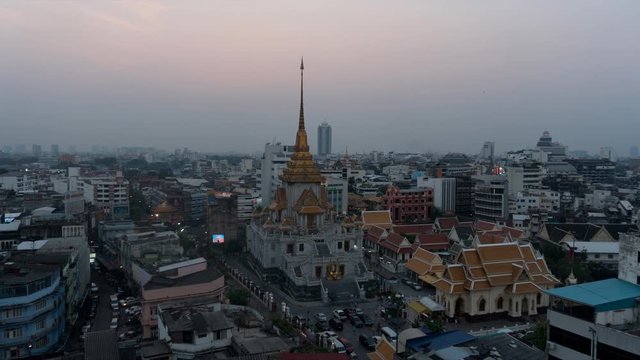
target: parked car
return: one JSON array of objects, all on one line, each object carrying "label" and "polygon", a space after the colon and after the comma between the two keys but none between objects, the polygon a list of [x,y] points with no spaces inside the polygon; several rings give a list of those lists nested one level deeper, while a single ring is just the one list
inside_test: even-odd
[{"label": "parked car", "polygon": [[360,308],[355,308],[354,310],[357,316],[360,317],[364,314],[363,310]]},{"label": "parked car", "polygon": [[332,329],[337,330],[343,330],[343,323],[341,320],[334,317],[329,320],[329,325]]},{"label": "parked car", "polygon": [[350,341],[345,337],[341,337],[343,338],[339,338],[340,341],[344,346],[348,354],[354,351],[354,349]]},{"label": "parked car", "polygon": [[126,309],[125,312],[128,315],[132,315],[140,312],[142,308],[141,307],[136,305],[137,306],[132,306]]},{"label": "parked car", "polygon": [[350,320],[352,325],[358,328],[364,327],[363,326],[364,324],[361,319],[357,316],[353,316]]},{"label": "parked car", "polygon": [[373,326],[373,321],[372,317],[366,314],[363,314],[360,318],[364,324],[365,326],[369,327]]},{"label": "parked car", "polygon": [[347,320],[347,316],[345,312],[343,310],[337,309],[333,311],[333,315],[335,319],[336,318],[342,321],[343,321]]},{"label": "parked car", "polygon": [[360,344],[368,350],[371,351],[375,350],[375,348],[377,344],[375,340],[371,337],[368,336],[364,334],[360,334],[359,339]]},{"label": "parked car", "polygon": [[343,310],[346,315],[348,319],[350,319],[355,316],[357,316],[355,310],[356,309],[351,308],[347,308]]},{"label": "parked car", "polygon": [[423,289],[421,285],[420,284],[416,282],[417,283],[415,283],[411,286],[414,290],[419,291]]},{"label": "parked car", "polygon": [[319,322],[326,322],[328,320],[325,314],[323,313],[316,313],[314,316],[315,320]]},{"label": "parked car", "polygon": [[112,318],[110,325],[110,329],[117,329],[118,325],[118,319],[119,318],[116,317]]},{"label": "parked car", "polygon": [[94,283],[92,281],[91,286],[91,292],[93,293],[97,293],[99,290],[98,286]]},{"label": "parked car", "polygon": [[316,322],[315,326],[318,331],[328,331],[329,329],[329,323],[326,321],[320,321]]}]

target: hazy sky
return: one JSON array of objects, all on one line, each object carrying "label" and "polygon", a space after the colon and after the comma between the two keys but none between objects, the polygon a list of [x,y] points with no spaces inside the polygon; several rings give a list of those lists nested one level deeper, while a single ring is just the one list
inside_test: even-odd
[{"label": "hazy sky", "polygon": [[305,57],[305,112],[311,147],[315,151],[317,125],[326,120],[333,128],[333,152],[359,152],[375,150],[479,152],[484,140],[496,141],[496,151],[532,147],[543,131],[550,130],[554,139],[574,149],[598,150],[602,146],[613,145],[621,155],[628,155],[629,145],[640,145],[640,1],[530,1],[372,1],[297,1],[252,0],[139,2],[135,1],[47,1],[6,0],[0,3],[0,144],[31,143],[123,146],[128,145],[155,146],[168,149],[185,146],[202,151],[258,151],[275,138],[288,144],[294,141],[299,106],[299,57]]}]

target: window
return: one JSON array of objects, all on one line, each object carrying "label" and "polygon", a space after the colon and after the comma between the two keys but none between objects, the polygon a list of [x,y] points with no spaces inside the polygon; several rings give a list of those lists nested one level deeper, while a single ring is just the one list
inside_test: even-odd
[{"label": "window", "polygon": [[4,311],[4,317],[5,319],[10,318],[14,318],[22,316],[22,308],[21,308],[15,307],[17,308],[12,308]]},{"label": "window", "polygon": [[484,312],[486,307],[486,301],[483,299],[482,298],[479,302],[478,310],[481,312]]},{"label": "window", "polygon": [[316,278],[320,278],[322,274],[322,267],[320,266],[316,266],[315,271]]},{"label": "window", "polygon": [[298,247],[298,251],[300,252],[304,252],[304,243],[300,243]]},{"label": "window", "polygon": [[40,330],[45,328],[46,326],[46,319],[44,318],[36,322],[35,327],[36,325],[36,330]]},{"label": "window", "polygon": [[497,300],[497,309],[503,309],[503,298],[501,297],[500,296]]},{"label": "window", "polygon": [[17,338],[22,336],[22,328],[12,328],[10,329],[6,329],[4,333],[5,336],[3,336],[7,339]]},{"label": "window", "polygon": [[287,244],[286,253],[288,254],[292,254],[293,252],[293,246],[295,245],[291,244]]},{"label": "window", "polygon": [[42,309],[46,307],[47,303],[46,299],[43,299],[39,301],[35,304],[35,310],[37,311]]},{"label": "window", "polygon": [[339,249],[343,249],[342,248],[343,243],[342,242],[338,242],[337,244],[337,248]]},{"label": "window", "polygon": [[637,262],[640,263],[640,251],[638,251],[637,256]]},{"label": "window", "polygon": [[594,258],[599,259],[600,258],[600,254],[596,254],[595,253]]},{"label": "window", "polygon": [[581,336],[553,326],[549,326],[549,340],[557,344],[585,354],[590,355],[591,351],[591,340],[587,338]]},{"label": "window", "polygon": [[46,346],[48,343],[48,336],[45,336],[37,340],[36,341],[35,347],[38,348],[40,348]]},{"label": "window", "polygon": [[607,255],[608,259],[613,259],[614,255],[613,257],[613,254],[609,254]]}]

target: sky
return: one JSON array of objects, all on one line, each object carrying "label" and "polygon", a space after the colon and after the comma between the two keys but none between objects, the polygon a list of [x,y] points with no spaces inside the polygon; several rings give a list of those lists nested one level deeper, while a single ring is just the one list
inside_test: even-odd
[{"label": "sky", "polygon": [[572,150],[598,151],[601,146],[613,146],[620,155],[628,155],[630,145],[640,145],[640,2],[636,0],[600,1],[583,0],[491,1],[264,0],[143,2],[139,1],[0,1],[0,145],[56,143],[88,148],[95,144],[105,146],[151,146],[171,150],[177,147],[210,152],[259,152],[267,142],[293,143],[298,122],[300,58],[305,57],[305,119],[312,152],[316,149],[317,126],[326,120],[333,128],[333,152],[397,151],[478,153],[484,141],[495,141],[496,152],[533,147],[544,130]]}]

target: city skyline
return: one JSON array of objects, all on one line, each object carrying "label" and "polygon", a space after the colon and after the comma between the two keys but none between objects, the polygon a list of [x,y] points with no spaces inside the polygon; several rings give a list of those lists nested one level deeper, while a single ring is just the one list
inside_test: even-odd
[{"label": "city skyline", "polygon": [[[297,117],[297,64],[302,54],[307,59],[307,123],[311,130],[327,120],[335,130],[334,150],[348,148],[355,153],[374,150],[447,153],[451,150],[475,154],[485,141],[495,141],[496,153],[534,146],[542,131],[549,130],[555,140],[573,149],[583,149],[596,154],[601,147],[611,146],[621,155],[637,143],[633,136],[640,130],[640,107],[633,97],[640,89],[640,73],[635,69],[640,47],[632,38],[640,30],[636,20],[640,5],[630,2],[607,4],[588,2],[485,3],[481,5],[453,2],[374,4],[361,2],[298,6],[289,0],[272,7],[256,2],[230,3],[86,3],[7,3],[0,5],[0,50],[5,54],[0,61],[0,101],[4,130],[0,135],[1,144],[77,144],[81,149],[104,143],[114,146],[150,146],[168,150],[185,147],[204,152],[259,152],[268,141],[292,142],[295,135],[290,129]],[[310,136],[310,146],[316,149],[315,136]]]}]

